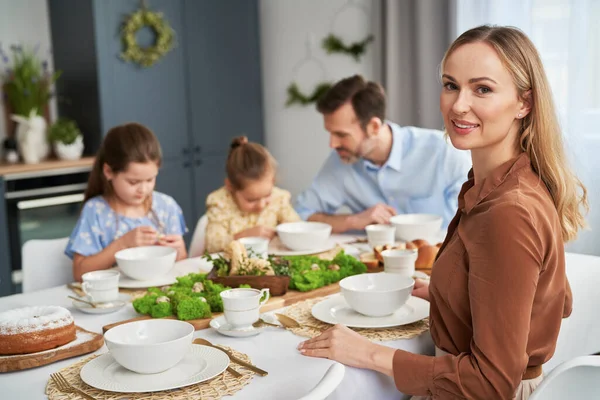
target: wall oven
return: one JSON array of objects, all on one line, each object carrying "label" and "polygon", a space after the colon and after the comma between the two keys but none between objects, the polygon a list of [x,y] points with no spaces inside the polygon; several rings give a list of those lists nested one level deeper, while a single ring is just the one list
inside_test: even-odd
[{"label": "wall oven", "polygon": [[8,225],[8,236],[11,258],[11,269],[13,289],[13,293],[20,293],[22,281],[21,264],[21,249],[24,243],[33,239],[54,239],[66,237],[70,235],[78,219],[83,202],[85,190],[91,166],[41,171],[33,173],[23,173],[4,176],[5,186],[4,198]]}]

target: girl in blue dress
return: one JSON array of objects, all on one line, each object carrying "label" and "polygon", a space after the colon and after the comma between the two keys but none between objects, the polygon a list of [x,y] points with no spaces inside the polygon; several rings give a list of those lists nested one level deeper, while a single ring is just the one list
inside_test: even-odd
[{"label": "girl in blue dress", "polygon": [[144,126],[136,123],[129,123],[111,129],[106,136],[98,153],[90,176],[85,194],[84,206],[77,224],[72,233],[65,252],[73,261],[73,274],[75,279],[79,281],[84,273],[110,268],[115,264],[115,253],[123,249],[140,246],[161,245],[177,248],[177,260],[188,257],[182,235],[186,232],[185,221],[180,207],[172,197],[153,191],[161,162],[161,151],[159,142],[152,132]]}]

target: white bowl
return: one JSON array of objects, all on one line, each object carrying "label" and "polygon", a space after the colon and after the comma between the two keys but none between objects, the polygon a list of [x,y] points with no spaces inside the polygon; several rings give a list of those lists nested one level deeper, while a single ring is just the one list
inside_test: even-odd
[{"label": "white bowl", "polygon": [[411,241],[418,239],[424,239],[431,242],[435,242],[440,233],[443,220],[441,216],[429,214],[402,214],[394,216],[390,219],[390,223],[396,227],[396,238],[400,240]]},{"label": "white bowl", "polygon": [[184,356],[189,350],[193,340],[194,326],[185,321],[166,319],[152,319],[127,323],[110,329],[104,335],[104,340],[113,358],[122,366],[134,372],[142,374],[152,374],[165,371],[179,363]]},{"label": "white bowl", "polygon": [[165,275],[173,268],[178,250],[170,247],[160,246],[148,246],[146,247],[138,247],[121,250],[115,254],[115,258],[119,267],[123,273],[135,280],[151,280]]},{"label": "white bowl", "polygon": [[256,255],[261,256],[268,252],[269,239],[261,237],[245,237],[237,240],[242,244],[243,244],[247,251],[252,251]]},{"label": "white bowl", "polygon": [[380,317],[392,314],[406,303],[410,297],[414,284],[414,280],[410,277],[399,274],[381,272],[383,273],[366,273],[345,278],[340,281],[341,292],[349,306],[357,312],[370,317]]},{"label": "white bowl", "polygon": [[326,245],[327,241],[330,237],[332,228],[329,224],[317,222],[304,221],[302,222],[296,222],[280,224],[276,228],[279,237],[281,241],[285,246],[294,251],[311,250],[322,248]]}]

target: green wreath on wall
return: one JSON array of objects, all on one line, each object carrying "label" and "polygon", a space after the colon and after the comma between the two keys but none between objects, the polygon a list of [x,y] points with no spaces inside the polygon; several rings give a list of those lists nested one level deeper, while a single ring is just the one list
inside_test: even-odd
[{"label": "green wreath on wall", "polygon": [[[164,18],[162,13],[149,11],[143,1],[141,9],[131,14],[123,24],[122,33],[122,38],[125,49],[120,56],[123,60],[136,63],[144,67],[149,67],[153,65],[166,55],[175,46],[175,32]],[[149,47],[140,47],[137,42],[136,35],[138,31],[144,27],[148,27],[154,31],[156,36],[154,45]]]},{"label": "green wreath on wall", "polygon": [[318,84],[313,90],[313,92],[307,95],[307,94],[302,93],[300,89],[296,83],[292,83],[288,86],[287,90],[288,98],[286,104],[286,108],[294,104],[297,104],[305,106],[312,103],[316,103],[321,96],[331,87],[331,83],[322,82]]}]

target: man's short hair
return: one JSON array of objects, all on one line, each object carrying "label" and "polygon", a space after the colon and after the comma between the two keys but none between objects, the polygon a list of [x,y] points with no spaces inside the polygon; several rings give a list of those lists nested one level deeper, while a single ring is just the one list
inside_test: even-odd
[{"label": "man's short hair", "polygon": [[316,106],[318,111],[325,115],[333,113],[343,105],[350,102],[362,128],[365,129],[370,120],[374,117],[385,120],[386,102],[385,92],[381,84],[365,80],[361,75],[355,75],[339,81],[320,97]]}]

